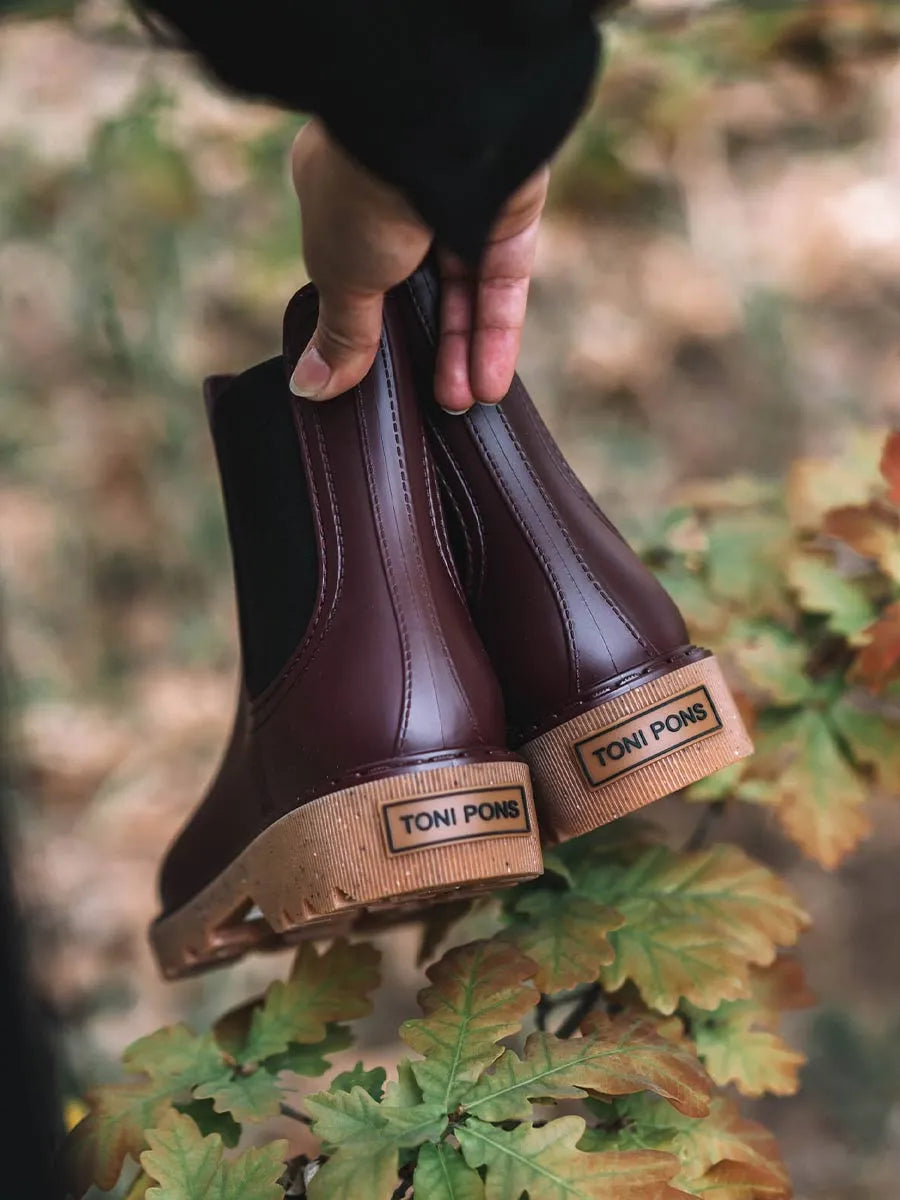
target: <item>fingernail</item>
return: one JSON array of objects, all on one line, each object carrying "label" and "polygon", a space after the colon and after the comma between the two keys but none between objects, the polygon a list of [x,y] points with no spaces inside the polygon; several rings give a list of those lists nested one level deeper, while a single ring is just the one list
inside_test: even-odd
[{"label": "fingernail", "polygon": [[299,397],[314,399],[324,390],[331,378],[331,370],[315,346],[311,342],[301,356],[290,379],[290,390]]},{"label": "fingernail", "polygon": [[464,416],[470,410],[466,409],[450,409],[440,406],[442,412],[450,416]]}]

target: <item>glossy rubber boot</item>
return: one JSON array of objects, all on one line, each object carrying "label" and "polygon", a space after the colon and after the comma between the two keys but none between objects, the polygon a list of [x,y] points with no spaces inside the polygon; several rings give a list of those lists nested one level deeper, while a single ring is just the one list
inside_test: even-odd
[{"label": "glossy rubber boot", "polygon": [[[509,722],[509,739],[531,766],[542,833],[550,843],[577,836],[698,780],[751,753],[753,748],[715,657],[691,643],[677,607],[580,484],[535,409],[518,376],[501,406],[477,406],[465,417],[443,413],[431,399],[426,405],[432,451],[441,477],[454,548],[472,614],[501,683]],[[406,312],[420,393],[430,393],[439,287],[434,271],[426,265],[404,285]]]},{"label": "glossy rubber boot", "polygon": [[162,913],[151,928],[152,943],[164,974],[175,976],[239,956],[249,949],[328,933],[372,910],[400,909],[514,883],[542,870],[528,765],[505,742],[505,722],[499,686],[467,610],[451,559],[396,299],[387,305],[384,334],[376,363],[359,389],[321,405],[292,397],[285,378],[316,324],[316,294],[309,287],[293,298],[286,319],[286,353],[235,378],[208,381],[207,400],[225,499],[234,563],[243,661],[240,697],[231,742],[210,790],[168,853],[161,872]]}]

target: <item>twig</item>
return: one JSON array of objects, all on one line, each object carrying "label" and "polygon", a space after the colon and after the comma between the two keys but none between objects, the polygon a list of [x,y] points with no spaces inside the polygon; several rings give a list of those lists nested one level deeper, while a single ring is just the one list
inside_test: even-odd
[{"label": "twig", "polygon": [[542,994],[538,1003],[536,1011],[536,1026],[539,1031],[545,1032],[547,1028],[547,1021],[550,1013],[555,1006],[546,994]]},{"label": "twig", "polygon": [[600,983],[594,983],[587,989],[566,1019],[561,1023],[556,1032],[556,1036],[560,1038],[568,1038],[577,1032],[582,1022],[594,1008],[597,1002],[603,996],[603,990]]},{"label": "twig", "polygon": [[717,800],[707,804],[693,832],[683,847],[686,852],[693,852],[705,848],[715,827],[726,811],[726,800]]},{"label": "twig", "polygon": [[297,1121],[307,1126],[312,1126],[312,1119],[305,1114],[285,1103],[281,1103],[279,1108],[281,1115]]}]

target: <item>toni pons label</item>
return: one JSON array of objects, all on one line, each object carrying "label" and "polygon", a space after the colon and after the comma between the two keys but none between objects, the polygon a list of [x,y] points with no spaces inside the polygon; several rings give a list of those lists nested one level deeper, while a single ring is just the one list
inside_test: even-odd
[{"label": "toni pons label", "polygon": [[575,744],[574,749],[586,778],[592,786],[599,786],[721,729],[722,722],[706,687],[700,686],[603,730]]},{"label": "toni pons label", "polygon": [[525,792],[520,786],[497,787],[449,793],[384,804],[381,811],[388,849],[395,854],[444,843],[487,837],[530,833],[531,827]]}]

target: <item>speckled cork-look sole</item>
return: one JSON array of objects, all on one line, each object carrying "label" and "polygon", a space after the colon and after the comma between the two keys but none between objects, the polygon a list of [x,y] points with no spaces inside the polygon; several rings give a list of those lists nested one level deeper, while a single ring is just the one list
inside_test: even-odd
[{"label": "speckled cork-look sole", "polygon": [[542,873],[542,864],[528,766],[512,759],[410,772],[350,787],[311,801],[272,824],[190,902],[156,920],[151,929],[151,943],[163,974],[172,979],[241,957],[245,953],[345,931],[363,911],[399,909],[424,899],[451,899],[519,882]]},{"label": "speckled cork-look sole", "polygon": [[617,694],[527,742],[519,751],[531,766],[542,833],[547,843],[561,842],[580,835],[683,788],[752,753],[753,746],[715,657],[706,656]]}]

